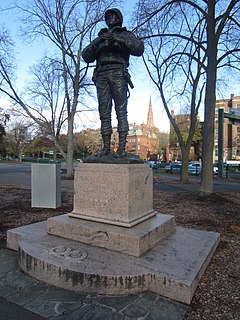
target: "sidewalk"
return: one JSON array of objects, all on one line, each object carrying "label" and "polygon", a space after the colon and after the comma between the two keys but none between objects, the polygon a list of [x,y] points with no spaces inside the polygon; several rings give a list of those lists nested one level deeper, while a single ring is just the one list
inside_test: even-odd
[{"label": "sidewalk", "polygon": [[110,296],[83,294],[58,288],[45,284],[27,276],[18,268],[17,259],[17,253],[6,249],[0,249],[0,320],[39,320],[43,319],[58,320],[143,320],[179,320],[184,319],[188,306],[171,300],[166,299],[156,294],[148,292],[136,295],[122,296]]}]

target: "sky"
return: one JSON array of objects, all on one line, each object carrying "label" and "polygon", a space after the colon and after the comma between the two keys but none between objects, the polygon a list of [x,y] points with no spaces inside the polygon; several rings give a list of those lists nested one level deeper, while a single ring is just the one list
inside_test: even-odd
[{"label": "sky", "polygon": [[[128,101],[128,119],[129,123],[138,123],[136,124],[146,123],[150,97],[151,97],[154,120],[154,124],[163,132],[169,132],[169,121],[156,91],[148,76],[142,61],[142,58],[136,57],[132,57],[130,60],[130,68],[129,68],[134,86],[134,89],[130,89],[130,97]],[[20,85],[24,85],[25,81],[29,78],[29,68],[36,63],[39,58],[43,55],[44,51],[43,42],[36,42],[29,44],[25,42],[19,35],[19,24],[14,14],[5,14],[0,16],[0,20],[10,32],[13,39],[14,39],[17,49],[18,80]],[[96,128],[100,127],[98,111],[94,113],[82,113],[76,117],[77,126],[77,130],[88,127]],[[130,18],[134,5],[137,0],[127,0],[122,2],[122,7],[120,8],[124,17],[124,21],[123,25],[128,28],[130,25]],[[228,98],[232,92],[236,95],[240,95],[239,88],[233,90],[225,90],[224,95],[216,99]],[[5,0],[0,2],[0,7],[4,7],[9,5],[15,0]],[[113,123],[114,127],[117,123],[116,117],[113,110],[112,124]],[[91,104],[95,105],[97,111],[97,100],[91,100]],[[201,122],[203,119],[202,115],[200,115]],[[3,101],[0,96],[0,100],[3,104]],[[16,0],[21,2],[26,0]]]},{"label": "sky", "polygon": [[[148,77],[141,58],[132,57],[130,60],[130,70],[132,81],[134,84],[134,89],[130,89],[130,97],[128,101],[128,119],[129,123],[138,123],[136,124],[146,123],[150,97],[151,97],[155,126],[157,126],[160,131],[169,131],[169,121],[159,99],[157,99],[157,94]],[[42,46],[42,42],[37,42],[29,44],[25,42],[19,35],[19,23],[14,15],[5,13],[6,14],[0,16],[0,20],[10,32],[11,35],[15,42],[17,50],[17,56],[18,73],[17,75],[20,86],[24,84],[29,77],[29,68],[36,63],[43,53],[44,49]],[[82,127],[100,127],[98,111],[94,113],[82,113],[76,117],[76,121],[78,124],[78,129]],[[129,27],[130,15],[136,0],[123,1],[121,9],[124,17],[124,26]],[[6,7],[11,4],[14,0],[4,0],[4,4],[0,2],[0,7]],[[113,111],[112,122],[115,126],[117,122],[114,110]],[[4,104],[4,99],[0,96],[0,101]],[[97,108],[97,100],[92,103],[95,103]]]}]

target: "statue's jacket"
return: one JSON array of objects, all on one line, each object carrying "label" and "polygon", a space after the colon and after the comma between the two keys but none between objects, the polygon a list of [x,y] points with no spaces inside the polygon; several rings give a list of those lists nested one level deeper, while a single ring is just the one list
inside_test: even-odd
[{"label": "statue's jacket", "polygon": [[[82,52],[82,56],[85,62],[90,63],[94,62],[96,60],[97,64],[97,68],[103,65],[118,64],[122,64],[126,69],[129,65],[129,61],[130,55],[137,56],[141,56],[144,51],[144,45],[142,41],[124,27],[118,26],[110,29],[106,28],[101,29],[99,33],[97,38],[92,41]],[[117,41],[113,42],[106,39],[106,40],[99,43],[99,37],[110,34],[108,33],[114,33],[117,38],[121,40],[120,45]]]}]

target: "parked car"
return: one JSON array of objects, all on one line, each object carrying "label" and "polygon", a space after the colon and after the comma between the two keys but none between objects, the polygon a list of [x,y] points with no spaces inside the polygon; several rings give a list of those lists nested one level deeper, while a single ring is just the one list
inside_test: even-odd
[{"label": "parked car", "polygon": [[[174,162],[176,163],[172,163],[165,166],[165,171],[171,173],[180,173],[182,168],[182,163],[180,162]],[[189,163],[188,169],[188,173],[194,175],[199,175],[201,173],[202,169],[201,163]]]},{"label": "parked car", "polygon": [[192,162],[194,163],[189,163],[188,169],[188,173],[190,174],[194,174],[197,175],[201,173],[202,171],[202,164],[199,162]]},{"label": "parked car", "polygon": [[158,166],[157,162],[153,161],[145,161],[143,162],[147,164],[153,169],[157,169],[158,167]]},{"label": "parked car", "polygon": [[167,164],[165,167],[165,171],[169,173],[180,173],[181,171],[182,163],[178,162],[173,162],[175,163]]},{"label": "parked car", "polygon": [[214,175],[218,175],[218,167],[217,166],[213,166],[213,173]]}]

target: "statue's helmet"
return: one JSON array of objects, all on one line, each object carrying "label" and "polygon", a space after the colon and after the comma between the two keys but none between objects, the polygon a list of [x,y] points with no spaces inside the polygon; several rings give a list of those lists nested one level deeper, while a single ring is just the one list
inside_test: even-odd
[{"label": "statue's helmet", "polygon": [[107,9],[105,12],[105,22],[106,20],[107,14],[111,12],[114,12],[118,18],[119,20],[119,26],[122,26],[123,20],[123,16],[120,10],[116,8],[109,8],[111,9]]}]

